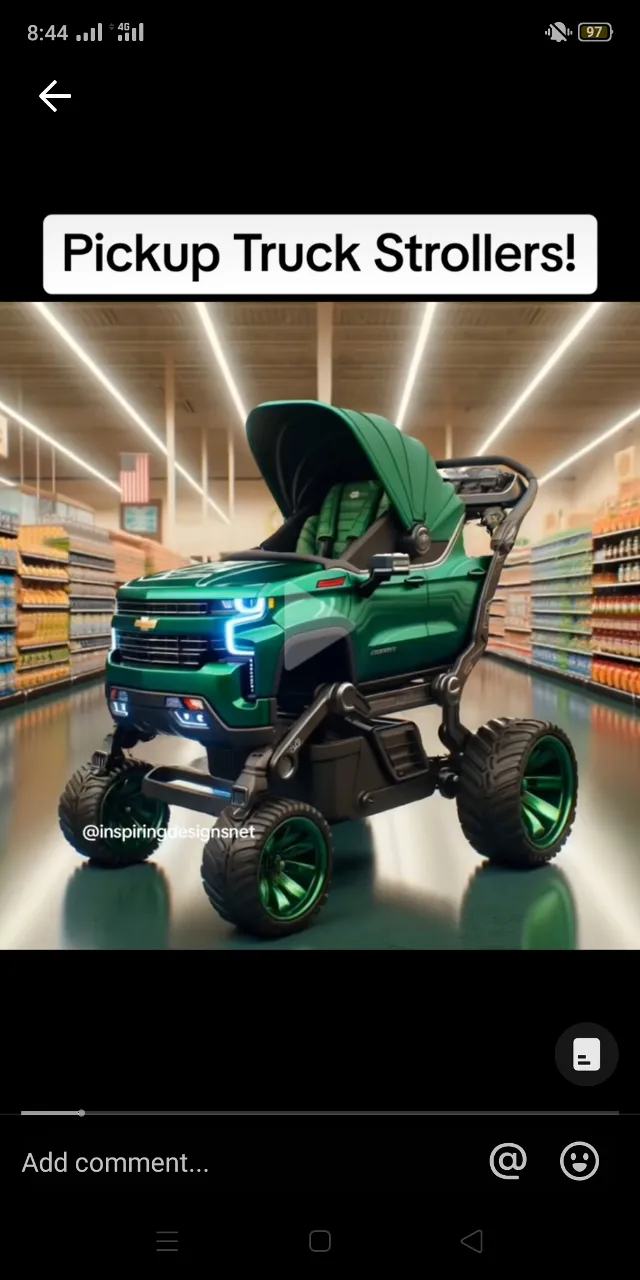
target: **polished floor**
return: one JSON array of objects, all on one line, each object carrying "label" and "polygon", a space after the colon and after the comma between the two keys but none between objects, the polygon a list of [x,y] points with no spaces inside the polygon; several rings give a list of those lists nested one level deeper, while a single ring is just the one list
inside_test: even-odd
[{"label": "polished floor", "polygon": [[[405,949],[409,950],[638,949],[640,943],[640,717],[615,704],[492,660],[483,660],[466,690],[462,717],[472,729],[494,715],[532,716],[556,722],[571,734],[580,764],[580,792],[577,821],[569,841],[553,866],[526,874],[497,870],[482,864],[461,835],[454,803],[439,797],[336,829],[336,862],[331,899],[313,928],[293,938],[270,944],[247,941],[219,919],[205,898],[200,881],[200,843],[194,839],[171,838],[152,863],[112,873],[85,865],[64,841],[57,824],[57,798],[68,777],[100,744],[109,726],[101,685],[86,686],[70,695],[49,698],[25,710],[0,710],[0,950],[84,949],[207,949],[275,946],[288,949]],[[144,759],[188,762],[195,752],[187,742],[159,740],[143,748]],[[437,713],[428,710],[417,715],[427,748],[437,752]],[[187,827],[198,823],[197,815],[174,810],[172,824]]]}]

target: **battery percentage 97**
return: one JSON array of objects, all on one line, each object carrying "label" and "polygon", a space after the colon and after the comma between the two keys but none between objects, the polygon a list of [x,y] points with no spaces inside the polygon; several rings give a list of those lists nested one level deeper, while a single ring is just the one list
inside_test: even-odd
[{"label": "battery percentage 97", "polygon": [[614,32],[611,24],[594,24],[580,23],[578,29],[578,38],[580,42],[593,41],[610,41]]}]

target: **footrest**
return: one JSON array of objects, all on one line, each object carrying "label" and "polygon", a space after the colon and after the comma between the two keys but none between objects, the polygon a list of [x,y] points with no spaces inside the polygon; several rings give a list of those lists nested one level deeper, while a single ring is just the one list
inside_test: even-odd
[{"label": "footrest", "polygon": [[247,788],[237,786],[234,782],[194,770],[168,766],[159,766],[150,770],[142,782],[142,791],[146,796],[185,808],[218,816],[224,808],[230,805],[238,807],[247,802]]},{"label": "footrest", "polygon": [[399,782],[417,777],[429,771],[429,762],[424,750],[418,729],[413,722],[395,722],[375,730],[376,744],[383,755],[388,769],[394,779]]}]

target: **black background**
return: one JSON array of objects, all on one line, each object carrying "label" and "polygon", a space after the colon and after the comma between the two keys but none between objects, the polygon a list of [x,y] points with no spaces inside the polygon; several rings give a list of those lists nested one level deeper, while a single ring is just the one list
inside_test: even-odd
[{"label": "black background", "polygon": [[[322,212],[424,209],[433,212],[593,213],[599,220],[600,289],[595,297],[633,301],[640,292],[633,91],[639,50],[638,19],[615,23],[611,44],[560,46],[544,38],[545,22],[512,12],[500,19],[495,12],[361,15],[352,34],[346,16],[315,12],[225,14],[224,26],[212,16],[175,15],[146,22],[145,44],[76,45],[75,32],[111,17],[104,11],[77,21],[57,10],[3,18],[4,85],[3,176],[0,234],[0,292],[3,299],[42,299],[41,220],[51,212]],[[315,954],[312,949],[285,956],[265,948],[245,953],[19,956],[2,963],[6,1077],[23,1105],[72,1094],[82,1106],[90,1088],[112,1106],[289,1106],[518,1109],[637,1106],[638,1051],[631,958],[623,954]],[[554,1068],[554,1044],[567,1025],[590,1020],[607,1026],[621,1046],[616,1076],[598,1089],[573,1089]],[[27,42],[28,23],[59,27],[67,19],[69,41]],[[56,78],[56,91],[72,93],[53,114],[38,96]]]},{"label": "black background", "polygon": [[[640,37],[638,16],[614,24],[613,41],[596,47],[572,41],[558,46],[545,37],[546,22],[511,11],[503,18],[478,9],[466,25],[457,15],[443,13],[417,24],[389,18],[380,33],[373,14],[351,34],[346,16],[316,15],[308,30],[300,14],[277,18],[240,12],[221,25],[212,14],[147,20],[143,44],[118,43],[103,10],[77,21],[57,8],[55,29],[67,18],[68,40],[27,40],[29,22],[48,30],[52,9],[12,16],[3,30],[3,48],[12,73],[6,106],[11,122],[3,140],[7,190],[4,198],[0,282],[3,297],[42,298],[41,219],[50,212],[216,213],[285,212],[591,213],[599,219],[600,288],[593,298],[633,299],[639,291],[638,230],[633,198],[633,88]],[[72,93],[51,112],[38,95],[55,79],[54,92]],[[103,43],[76,43],[75,34],[102,20]]]},{"label": "black background", "polygon": [[[552,1123],[514,1117],[461,1121],[458,1128],[422,1117],[382,1118],[275,1117],[130,1120],[89,1116],[67,1120],[5,1119],[1,1163],[4,1186],[37,1228],[20,1235],[22,1265],[50,1260],[56,1253],[77,1266],[99,1257],[102,1264],[142,1262],[179,1269],[198,1259],[244,1271],[249,1263],[297,1268],[370,1263],[399,1265],[419,1261],[475,1266],[479,1256],[461,1247],[461,1238],[483,1231],[482,1266],[502,1263],[520,1271],[526,1262],[588,1264],[586,1273],[627,1248],[633,1237],[633,1219],[627,1213],[625,1191],[633,1184],[635,1155],[615,1122],[579,1117]],[[78,1156],[177,1156],[188,1155],[186,1173],[79,1174],[73,1171]],[[572,1142],[590,1142],[601,1161],[595,1176],[582,1184],[568,1180],[560,1170],[560,1152]],[[528,1159],[518,1181],[506,1182],[492,1175],[488,1159],[498,1142],[518,1142]],[[66,1151],[69,1173],[21,1172],[27,1156],[60,1155]],[[310,1257],[309,1234],[316,1231],[331,1232],[331,1255]],[[177,1233],[177,1253],[157,1253],[159,1232]],[[13,1234],[10,1219],[6,1219],[5,1236]]]}]

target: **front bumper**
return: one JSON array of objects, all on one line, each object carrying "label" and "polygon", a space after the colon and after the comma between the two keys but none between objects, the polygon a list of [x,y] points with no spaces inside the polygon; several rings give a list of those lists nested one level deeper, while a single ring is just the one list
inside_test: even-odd
[{"label": "front bumper", "polygon": [[[269,745],[275,740],[276,704],[273,699],[258,699],[255,704],[247,704],[247,724],[228,724],[199,687],[194,688],[196,673],[174,673],[176,684],[184,685],[186,675],[188,687],[165,692],[151,691],[133,687],[131,681],[132,670],[107,662],[106,696],[115,724],[147,734],[161,734],[190,738],[207,748],[230,748],[250,751],[256,747]],[[199,722],[195,716],[187,723],[182,713],[181,701],[186,696],[200,699],[203,703],[202,714],[205,722]],[[153,672],[139,671],[135,675],[152,676]],[[237,700],[233,707],[236,714],[242,709]],[[115,700],[111,696],[115,689],[122,696]],[[114,714],[114,705],[120,709],[121,714]]]}]

